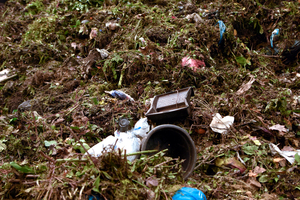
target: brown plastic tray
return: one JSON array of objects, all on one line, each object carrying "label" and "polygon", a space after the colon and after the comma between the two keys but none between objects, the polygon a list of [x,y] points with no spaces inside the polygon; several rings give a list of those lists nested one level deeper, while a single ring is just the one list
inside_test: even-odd
[{"label": "brown plastic tray", "polygon": [[187,87],[189,88],[185,88],[178,90],[155,96],[153,100],[152,104],[150,108],[146,113],[146,117],[153,121],[159,121],[172,119],[177,118],[182,118],[188,116],[190,112],[190,98],[193,93],[192,87]]}]

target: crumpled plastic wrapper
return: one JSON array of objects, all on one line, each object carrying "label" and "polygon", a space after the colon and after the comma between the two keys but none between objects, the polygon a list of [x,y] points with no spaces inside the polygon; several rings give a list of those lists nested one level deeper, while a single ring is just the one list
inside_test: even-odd
[{"label": "crumpled plastic wrapper", "polygon": [[187,56],[183,58],[182,57],[182,61],[181,63],[182,67],[185,67],[186,66],[190,68],[195,72],[198,70],[196,69],[201,69],[201,67],[205,67],[205,62],[204,62],[200,60],[190,58],[192,57]]},{"label": "crumpled plastic wrapper", "polygon": [[293,164],[295,162],[295,158],[294,158],[296,153],[298,153],[300,156],[300,150],[294,151],[281,151],[275,144],[271,143],[270,142],[269,146],[271,150],[272,154],[276,154],[277,153],[281,155],[283,157],[291,163],[289,164]]},{"label": "crumpled plastic wrapper", "polygon": [[234,121],[234,117],[232,116],[227,116],[223,118],[222,117],[219,113],[216,113],[213,118],[212,122],[210,124],[211,129],[215,132],[223,134],[227,134],[228,130],[229,130],[230,126],[232,126]]}]

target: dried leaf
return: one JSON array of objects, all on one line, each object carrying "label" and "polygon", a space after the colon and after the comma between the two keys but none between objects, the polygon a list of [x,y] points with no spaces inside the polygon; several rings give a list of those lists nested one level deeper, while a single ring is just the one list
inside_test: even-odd
[{"label": "dried leaf", "polygon": [[234,158],[229,158],[224,161],[224,165],[226,165],[232,168],[238,168],[242,174],[246,169],[246,167],[239,161]]},{"label": "dried leaf", "polygon": [[266,171],[267,170],[261,167],[257,166],[256,166],[253,171],[254,173],[258,174],[262,173]]},{"label": "dried leaf", "polygon": [[287,130],[284,125],[277,124],[268,128],[270,129],[268,130],[275,130],[283,132],[287,132]]},{"label": "dried leaf", "polygon": [[294,166],[292,167],[288,169],[287,168],[287,173],[289,173],[293,171],[295,170],[293,169],[297,169],[297,166]]},{"label": "dried leaf", "polygon": [[251,88],[252,84],[255,80],[254,76],[253,78],[252,76],[249,82],[245,84],[243,83],[241,87],[236,93],[238,95],[240,95],[247,91]]},{"label": "dried leaf", "polygon": [[252,177],[257,177],[258,174],[254,173],[251,169],[249,172],[249,175],[247,176]]},{"label": "dried leaf", "polygon": [[150,187],[153,186],[157,186],[158,184],[158,180],[157,179],[153,177],[150,177],[146,179],[146,186]]},{"label": "dried leaf", "polygon": [[289,146],[285,146],[280,150],[283,151],[294,151],[294,148],[293,148]]},{"label": "dried leaf", "polygon": [[296,139],[294,139],[292,140],[295,146],[298,147],[299,147],[299,141]]},{"label": "dried leaf", "polygon": [[255,186],[259,188],[261,187],[261,183],[260,183],[254,179],[250,179],[249,183],[251,183],[249,184]]},{"label": "dried leaf", "polygon": [[285,158],[275,158],[274,157],[273,162],[278,163],[283,160],[285,160]]},{"label": "dried leaf", "polygon": [[237,32],[235,28],[234,31],[234,36],[237,36]]}]

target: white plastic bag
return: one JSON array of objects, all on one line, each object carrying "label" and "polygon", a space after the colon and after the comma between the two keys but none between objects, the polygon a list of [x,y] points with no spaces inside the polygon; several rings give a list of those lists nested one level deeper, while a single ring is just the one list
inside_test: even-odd
[{"label": "white plastic bag", "polygon": [[147,121],[147,118],[142,118],[135,124],[134,128],[133,133],[134,131],[134,134],[142,139],[146,137],[147,133],[148,131],[149,133],[150,127]]},{"label": "white plastic bag", "polygon": [[[89,151],[83,155],[86,157],[87,153],[94,157],[98,157],[102,155],[103,151],[103,150],[110,151],[114,148],[114,150],[121,149],[124,153],[126,149],[126,154],[128,154],[140,151],[141,141],[147,134],[150,128],[149,124],[147,122],[147,118],[141,118],[135,125],[134,129],[130,130],[131,131],[123,132],[115,131],[114,136],[109,136],[99,143],[88,150]],[[137,154],[132,156],[128,156],[127,159],[131,162],[137,158]]]},{"label": "white plastic bag", "polygon": [[226,134],[229,129],[232,124],[233,126],[234,118],[233,116],[227,116],[223,118],[222,117],[219,113],[216,113],[214,116],[212,121],[210,125],[211,129],[215,132],[221,133],[222,134]]},{"label": "white plastic bag", "polygon": [[113,136],[108,136],[108,137],[104,139],[104,140],[99,143],[95,145],[87,151],[84,155],[85,157],[87,154],[87,153],[94,157],[98,157],[101,156],[103,151],[105,150],[110,151],[113,147],[113,146],[116,142],[117,138]]},{"label": "white plastic bag", "polygon": [[[139,151],[140,149],[141,142],[131,131],[125,132],[120,132],[116,131],[115,133],[115,137],[118,139],[115,149],[120,149],[124,152],[126,149],[126,154],[134,153]],[[135,156],[128,156],[127,159],[132,162],[134,160],[137,158],[137,155],[133,155]]]}]

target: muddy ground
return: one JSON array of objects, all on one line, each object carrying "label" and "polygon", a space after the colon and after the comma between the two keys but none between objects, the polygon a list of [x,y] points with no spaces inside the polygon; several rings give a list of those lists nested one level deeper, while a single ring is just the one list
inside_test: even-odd
[{"label": "muddy ground", "polygon": [[[202,191],[208,199],[300,199],[299,171],[300,157],[296,153],[294,162],[290,162],[280,155],[271,153],[270,144],[275,144],[282,150],[294,152],[299,149],[300,135],[300,68],[298,54],[300,50],[299,1],[237,0],[208,1],[146,0],[142,1],[102,0],[10,0],[0,5],[0,71],[9,69],[8,79],[0,82],[0,171],[1,175],[0,192],[1,199],[87,199],[87,195],[100,194],[106,199],[170,199],[178,189],[184,186],[193,187]],[[191,98],[191,111],[189,116],[167,122],[183,127],[189,133],[195,144],[197,152],[197,161],[192,174],[187,180],[182,180],[180,166],[176,160],[171,161],[160,153],[149,158],[141,158],[129,164],[118,152],[84,162],[78,161],[86,150],[116,131],[120,117],[129,118],[132,127],[149,109],[149,100],[153,96],[192,86],[194,94]],[[216,112],[223,116],[234,116],[234,123],[225,135],[214,131],[209,127]],[[132,97],[135,101],[115,99],[104,91],[121,90]],[[195,61],[195,66],[184,64],[181,60],[187,56]],[[221,35],[221,21],[227,27]],[[159,124],[148,120],[152,128]],[[275,34],[276,28],[280,34]]]}]

